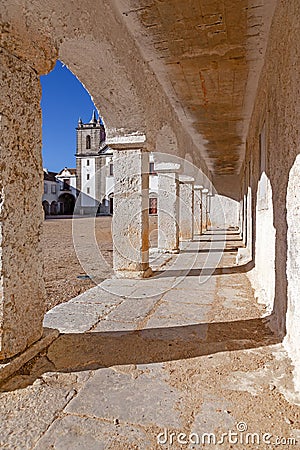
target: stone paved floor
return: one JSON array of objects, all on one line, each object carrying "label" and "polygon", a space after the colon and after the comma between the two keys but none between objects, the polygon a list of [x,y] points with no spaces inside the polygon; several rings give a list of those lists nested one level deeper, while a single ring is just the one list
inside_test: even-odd
[{"label": "stone paved floor", "polygon": [[[0,397],[1,429],[0,448],[15,449],[99,450],[104,449],[178,449],[217,448],[230,449],[298,448],[300,440],[299,410],[292,392],[291,367],[282,346],[266,326],[268,318],[262,318],[264,311],[256,303],[244,268],[234,266],[237,247],[242,244],[237,233],[208,232],[196,241],[183,244],[181,253],[172,257],[151,255],[152,266],[156,268],[155,277],[145,280],[129,280],[111,279],[50,311],[45,317],[45,327],[58,328],[62,334],[47,349],[2,386]],[[230,431],[238,433],[224,437],[224,444],[221,435]],[[246,436],[243,427],[257,436]],[[213,433],[209,438],[205,433]]]}]

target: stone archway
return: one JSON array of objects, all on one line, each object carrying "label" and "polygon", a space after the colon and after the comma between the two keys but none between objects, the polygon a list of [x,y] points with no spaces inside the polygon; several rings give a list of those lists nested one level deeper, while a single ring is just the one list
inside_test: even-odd
[{"label": "stone archway", "polygon": [[113,215],[113,204],[114,194],[112,193],[108,196],[109,206],[109,214],[112,215]]},{"label": "stone archway", "polygon": [[62,203],[63,207],[63,209],[62,213],[66,215],[72,215],[74,211],[75,203],[75,198],[72,194],[66,193],[60,195],[58,200]]},{"label": "stone archway", "polygon": [[51,215],[57,215],[58,213],[58,203],[56,201],[52,201],[51,204],[50,209]]}]

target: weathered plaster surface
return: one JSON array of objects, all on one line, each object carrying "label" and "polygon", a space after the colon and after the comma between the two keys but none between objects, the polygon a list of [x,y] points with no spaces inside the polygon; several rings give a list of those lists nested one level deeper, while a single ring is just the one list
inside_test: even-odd
[{"label": "weathered plaster surface", "polygon": [[202,230],[202,193],[201,191],[203,187],[198,185],[194,185],[194,234],[197,235],[201,234]]},{"label": "weathered plaster surface", "polygon": [[41,250],[40,237],[43,215],[41,204],[42,188],[41,132],[40,87],[38,76],[34,70],[19,59],[2,50],[0,55],[1,61],[1,93],[0,100],[2,115],[1,114],[0,185],[1,198],[0,207],[1,233],[1,289],[0,312],[0,359],[11,357],[41,337],[44,312],[44,296],[43,269],[41,261]]},{"label": "weathered plaster surface", "polygon": [[300,192],[300,155],[298,155],[290,171],[287,194],[287,221],[288,227],[287,244],[288,248],[287,261],[288,293],[287,328],[287,334],[285,343],[295,363],[295,377],[298,389],[300,392],[300,302],[300,284],[299,280],[300,274]]},{"label": "weathered plaster surface", "polygon": [[125,150],[113,150],[114,172],[115,181],[114,192],[114,209],[112,235],[113,235],[113,261],[114,269],[117,275],[123,277],[129,277],[133,276],[142,277],[147,276],[149,269],[149,158],[149,154],[144,149],[129,149]]},{"label": "weathered plaster surface", "polygon": [[[300,3],[296,0],[286,1],[280,0],[277,5],[270,33],[265,63],[260,81],[253,114],[249,130],[247,145],[246,166],[250,161],[253,193],[252,215],[256,224],[253,229],[253,244],[260,252],[255,258],[256,274],[268,273],[266,278],[255,276],[263,289],[269,289],[270,277],[274,277],[274,291],[272,324],[282,336],[287,331],[286,345],[290,355],[296,366],[300,365],[299,345],[299,316],[295,312],[300,308],[298,259],[299,243],[296,230],[299,224],[299,220],[297,207],[299,184],[298,159],[300,136],[299,128],[300,118],[299,100],[300,96],[300,74],[299,70],[300,56],[299,40],[300,28]],[[259,138],[264,122],[266,123],[266,138],[267,156],[265,173],[269,183],[269,200],[273,199],[268,212],[257,214],[257,198],[258,185],[261,175],[259,159]],[[274,252],[275,262],[266,266],[270,252]],[[268,231],[273,235],[271,248],[269,240],[262,239]],[[300,378],[299,369],[296,369],[296,385],[300,389]],[[274,236],[276,232],[276,240],[274,249]]]},{"label": "weathered plaster surface", "polygon": [[178,164],[160,164],[155,167],[158,174],[158,247],[160,251],[174,253],[179,251],[179,181],[177,172],[181,166]]},{"label": "weathered plaster surface", "polygon": [[180,176],[179,179],[179,239],[182,241],[188,241],[193,239],[194,227],[194,216],[193,218],[194,210],[194,200],[193,193],[194,183],[194,179],[190,177],[186,176]]}]

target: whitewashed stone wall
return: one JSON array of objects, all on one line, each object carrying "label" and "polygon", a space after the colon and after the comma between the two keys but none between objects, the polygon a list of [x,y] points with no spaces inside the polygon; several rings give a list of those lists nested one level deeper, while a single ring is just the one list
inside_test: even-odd
[{"label": "whitewashed stone wall", "polygon": [[[265,291],[270,290],[270,279],[274,279],[273,302],[273,313],[270,319],[271,324],[281,336],[287,336],[284,342],[295,365],[295,378],[296,388],[300,391],[300,358],[299,313],[300,307],[299,284],[299,244],[298,233],[299,225],[298,204],[299,198],[298,161],[300,150],[300,110],[299,106],[300,90],[300,73],[299,68],[300,50],[299,46],[300,24],[300,3],[296,0],[291,0],[288,5],[284,2],[278,2],[271,28],[265,63],[260,81],[247,141],[248,151],[245,164],[251,163],[252,171],[252,190],[253,244],[258,252],[255,257],[255,268],[253,272],[255,280],[251,277],[254,287],[258,285]],[[258,211],[257,199],[258,185],[261,178],[259,135],[265,123],[266,129],[266,168],[265,173],[269,184],[268,195],[270,206],[268,212]],[[271,259],[275,259],[273,264],[267,263]]]}]

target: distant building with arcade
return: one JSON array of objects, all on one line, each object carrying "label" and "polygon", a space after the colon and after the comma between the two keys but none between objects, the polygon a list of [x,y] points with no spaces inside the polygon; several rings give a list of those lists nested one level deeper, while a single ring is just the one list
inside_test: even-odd
[{"label": "distant building with arcade", "polygon": [[[94,215],[96,213],[102,215],[113,215],[114,180],[113,157],[113,152],[105,142],[105,129],[100,117],[96,118],[95,112],[93,112],[90,122],[84,124],[80,118],[76,130],[76,168],[65,168],[58,173],[51,172],[44,168],[44,187],[43,204],[45,215],[52,215],[63,214],[68,215],[73,214],[76,203],[76,214],[85,215]],[[154,168],[153,154],[150,154],[149,179],[149,213],[153,215],[157,214],[157,193],[158,189],[157,178]]]}]

